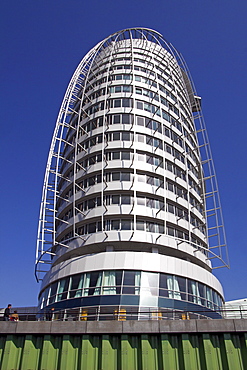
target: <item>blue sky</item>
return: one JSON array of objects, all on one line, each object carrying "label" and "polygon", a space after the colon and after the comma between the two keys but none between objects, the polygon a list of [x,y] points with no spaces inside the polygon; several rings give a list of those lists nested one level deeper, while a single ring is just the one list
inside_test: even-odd
[{"label": "blue sky", "polygon": [[139,26],[152,28],[158,31],[182,53],[190,69],[198,93],[202,98],[203,110],[213,153],[220,191],[231,263],[231,269],[217,269],[217,275],[223,284],[227,300],[246,297],[246,214],[246,142],[247,132],[246,128],[247,76],[246,72],[247,46],[247,3],[239,0],[141,0],[92,0],[87,2],[83,0],[28,0],[2,0],[0,12],[1,74],[1,136],[1,212],[0,277],[0,308],[11,302],[15,306],[36,305],[39,286],[34,279],[34,261],[40,198],[47,156],[56,118],[67,84],[77,65],[87,51],[103,38],[123,28]]}]

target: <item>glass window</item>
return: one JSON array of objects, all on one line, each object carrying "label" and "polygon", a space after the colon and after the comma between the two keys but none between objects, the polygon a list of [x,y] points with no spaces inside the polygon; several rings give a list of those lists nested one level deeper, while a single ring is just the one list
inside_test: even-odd
[{"label": "glass window", "polygon": [[57,301],[59,301],[67,298],[68,288],[69,282],[69,278],[65,278],[60,280],[58,290]]},{"label": "glass window", "polygon": [[139,294],[140,287],[141,275],[139,271],[124,271],[123,290],[123,294]]},{"label": "glass window", "polygon": [[79,297],[82,295],[82,291],[84,275],[82,274],[78,274],[71,277],[71,282],[70,289],[69,298]]},{"label": "glass window", "polygon": [[112,158],[113,160],[120,159],[120,152],[113,152],[112,154]]},{"label": "glass window", "polygon": [[120,220],[112,220],[111,223],[111,229],[114,230],[119,230],[120,228]]},{"label": "glass window", "polygon": [[189,295],[188,296],[188,300],[195,303],[199,303],[198,300],[199,293],[198,291],[197,282],[196,282],[193,280],[188,279],[188,291]]},{"label": "glass window", "polygon": [[120,172],[113,172],[112,175],[112,181],[116,181],[120,180]]},{"label": "glass window", "polygon": [[158,273],[142,272],[141,277],[141,294],[143,293],[146,295],[150,295],[157,296],[158,294],[158,279],[159,275]]},{"label": "glass window", "polygon": [[146,203],[147,207],[152,208],[154,208],[154,199],[148,198],[147,197],[147,202]]},{"label": "glass window", "polygon": [[116,294],[116,275],[115,271],[106,271],[104,272],[103,283],[103,294],[106,295],[111,295]]},{"label": "glass window", "polygon": [[119,124],[120,122],[120,115],[114,115],[113,123],[115,124]]},{"label": "glass window", "polygon": [[144,118],[142,117],[137,116],[137,125],[144,126]]},{"label": "glass window", "polygon": [[218,305],[218,296],[216,292],[215,291],[211,291],[213,292],[213,302],[214,302],[217,307]]},{"label": "glass window", "polygon": [[174,236],[175,230],[173,228],[169,227],[167,227],[167,234],[171,236]]},{"label": "glass window", "polygon": [[180,292],[186,292],[186,279],[182,277],[177,277],[177,279],[179,287]]},{"label": "glass window", "polygon": [[122,123],[125,124],[130,124],[131,122],[131,115],[125,114],[123,114],[122,117]]},{"label": "glass window", "polygon": [[85,278],[84,285],[84,296],[89,295],[98,295],[100,294],[100,290],[102,279],[102,272],[98,272],[100,271],[96,272],[87,273]]},{"label": "glass window", "polygon": [[144,110],[150,112],[151,112],[151,106],[152,108],[151,104],[145,103],[144,104]]},{"label": "glass window", "polygon": [[167,282],[167,276],[166,274],[162,274],[161,272],[160,277],[160,279],[159,284],[160,288],[164,289],[168,289]]},{"label": "glass window", "polygon": [[124,99],[126,98],[122,99],[122,106],[125,107],[131,107],[132,105],[132,99]]},{"label": "glass window", "polygon": [[137,138],[138,142],[144,142],[144,140],[145,136],[142,134],[137,134]]},{"label": "glass window", "polygon": [[121,173],[121,181],[130,181],[130,173],[126,172],[122,172],[124,173]]},{"label": "glass window", "polygon": [[102,231],[102,224],[100,220],[98,223],[97,221],[97,231]]},{"label": "glass window", "polygon": [[169,212],[174,214],[174,205],[168,203],[167,206],[168,213]]},{"label": "glass window", "polygon": [[96,208],[95,207],[95,199],[92,199],[88,200],[88,209]]},{"label": "glass window", "polygon": [[91,165],[95,164],[95,159],[96,158],[92,157],[90,158],[89,159],[89,165]]},{"label": "glass window", "polygon": [[132,221],[127,219],[122,219],[121,222],[121,230],[132,230]]},{"label": "glass window", "polygon": [[123,88],[123,92],[132,92],[132,86],[124,85]]},{"label": "glass window", "polygon": [[202,297],[205,298],[205,285],[204,285],[200,283],[198,283],[199,294],[201,298]]},{"label": "glass window", "polygon": [[91,186],[95,184],[95,180],[94,177],[90,177],[89,179],[88,177],[88,186]]},{"label": "glass window", "polygon": [[127,205],[131,204],[131,196],[129,195],[122,195],[121,198],[121,204],[129,204]]},{"label": "glass window", "polygon": [[162,234],[164,234],[165,229],[163,223],[162,225],[158,225],[158,232]]},{"label": "glass window", "polygon": [[122,140],[125,141],[130,141],[130,132],[122,132]]},{"label": "glass window", "polygon": [[46,288],[43,294],[44,295],[43,299],[43,303],[41,308],[42,308],[47,305],[47,301],[49,290],[49,288]]},{"label": "glass window", "polygon": [[49,297],[49,303],[47,304],[50,304],[54,302],[55,302],[55,294],[56,296],[58,282],[54,282],[56,283],[51,284],[50,288]]},{"label": "glass window", "polygon": [[143,110],[143,102],[137,101],[136,104],[137,109],[139,109]]},{"label": "glass window", "polygon": [[112,204],[120,204],[120,196],[118,195],[112,195]]},{"label": "glass window", "polygon": [[136,229],[139,230],[144,231],[145,229],[145,222],[143,221],[138,221],[137,219],[136,225]]},{"label": "glass window", "polygon": [[115,99],[114,102],[114,108],[119,107],[121,107],[121,99]]},{"label": "glass window", "polygon": [[113,135],[113,141],[120,140],[120,133],[118,132],[114,132]]},{"label": "glass window", "polygon": [[121,155],[122,158],[120,159],[125,160],[130,160],[130,152],[122,152],[122,157]]},{"label": "glass window", "polygon": [[207,307],[213,309],[212,298],[212,289],[206,286],[206,293],[207,303]]},{"label": "glass window", "polygon": [[88,226],[88,233],[95,233],[96,231],[96,223],[94,222],[95,223],[90,223]]}]

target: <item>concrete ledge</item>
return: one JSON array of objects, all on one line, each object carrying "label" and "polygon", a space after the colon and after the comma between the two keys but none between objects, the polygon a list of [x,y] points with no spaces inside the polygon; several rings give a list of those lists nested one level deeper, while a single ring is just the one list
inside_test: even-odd
[{"label": "concrete ledge", "polygon": [[20,321],[16,323],[16,334],[33,334],[46,333],[50,333],[51,329],[51,326],[52,322],[50,321],[45,322],[45,321]]},{"label": "concrete ledge", "polygon": [[0,334],[15,334],[17,325],[19,323],[15,322],[9,322],[3,321],[5,322],[0,322]]},{"label": "concrete ledge", "polygon": [[236,319],[234,320],[235,330],[237,332],[246,332],[247,334],[247,319]]},{"label": "concrete ledge", "polygon": [[197,330],[197,332],[202,333],[219,332],[223,332],[227,333],[228,332],[236,332],[234,322],[236,320],[230,319],[217,319],[215,320],[196,320]]},{"label": "concrete ledge", "polygon": [[53,334],[85,334],[86,332],[86,322],[76,321],[72,321],[68,322],[64,321],[52,321],[51,324],[51,329],[50,333]]},{"label": "concrete ledge", "polygon": [[122,322],[123,326],[123,333],[129,334],[146,333],[158,333],[159,331],[159,322],[157,321],[139,321],[132,320],[128,321],[124,321]]},{"label": "concrete ledge", "polygon": [[47,321],[5,322],[0,322],[0,334],[52,334],[114,334],[127,334],[182,333],[216,333],[247,332],[247,319],[218,319],[214,320],[186,320],[140,321],[82,321],[72,321],[68,322],[64,321]]},{"label": "concrete ledge", "polygon": [[86,323],[86,333],[89,334],[100,334],[100,333],[104,334],[108,334],[117,333],[122,334],[122,322],[116,321],[93,321],[89,321],[87,322]]},{"label": "concrete ledge", "polygon": [[[196,333],[197,331],[196,320],[165,320],[163,321],[159,321],[159,332],[162,333]],[[210,320],[206,320],[204,321],[208,321]]]}]

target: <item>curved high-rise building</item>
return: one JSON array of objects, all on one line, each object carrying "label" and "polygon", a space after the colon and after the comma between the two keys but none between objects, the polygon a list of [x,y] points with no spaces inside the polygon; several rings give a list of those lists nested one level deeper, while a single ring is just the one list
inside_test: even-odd
[{"label": "curved high-rise building", "polygon": [[169,318],[179,317],[186,312],[190,312],[190,317],[206,316],[216,317],[224,299],[221,285],[212,272],[212,268],[224,264],[224,233],[213,163],[201,111],[200,97],[196,95],[191,78],[181,55],[157,32],[143,28],[134,28],[118,32],[105,39],[88,52],[77,68],[68,86],[58,117],[49,154],[43,190],[38,234],[36,276],[42,283],[39,299],[39,310],[44,311],[52,307],[57,311],[75,312],[85,319],[107,319],[115,316],[120,319]]}]

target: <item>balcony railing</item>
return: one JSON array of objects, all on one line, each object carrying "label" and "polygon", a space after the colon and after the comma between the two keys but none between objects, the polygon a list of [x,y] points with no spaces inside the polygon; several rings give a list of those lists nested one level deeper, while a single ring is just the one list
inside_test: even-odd
[{"label": "balcony railing", "polygon": [[[179,320],[202,319],[247,319],[247,306],[241,307],[234,309],[223,308],[216,311],[212,311],[204,309],[187,311],[171,309],[160,309],[156,310],[152,309],[146,310],[141,310],[127,308],[114,308],[112,309],[108,307],[100,308],[82,308],[59,310],[51,309],[41,312],[36,313],[38,314],[21,312],[17,320],[10,316],[10,321],[67,321],[109,321],[146,320]],[[5,318],[0,316],[2,322]]]}]

